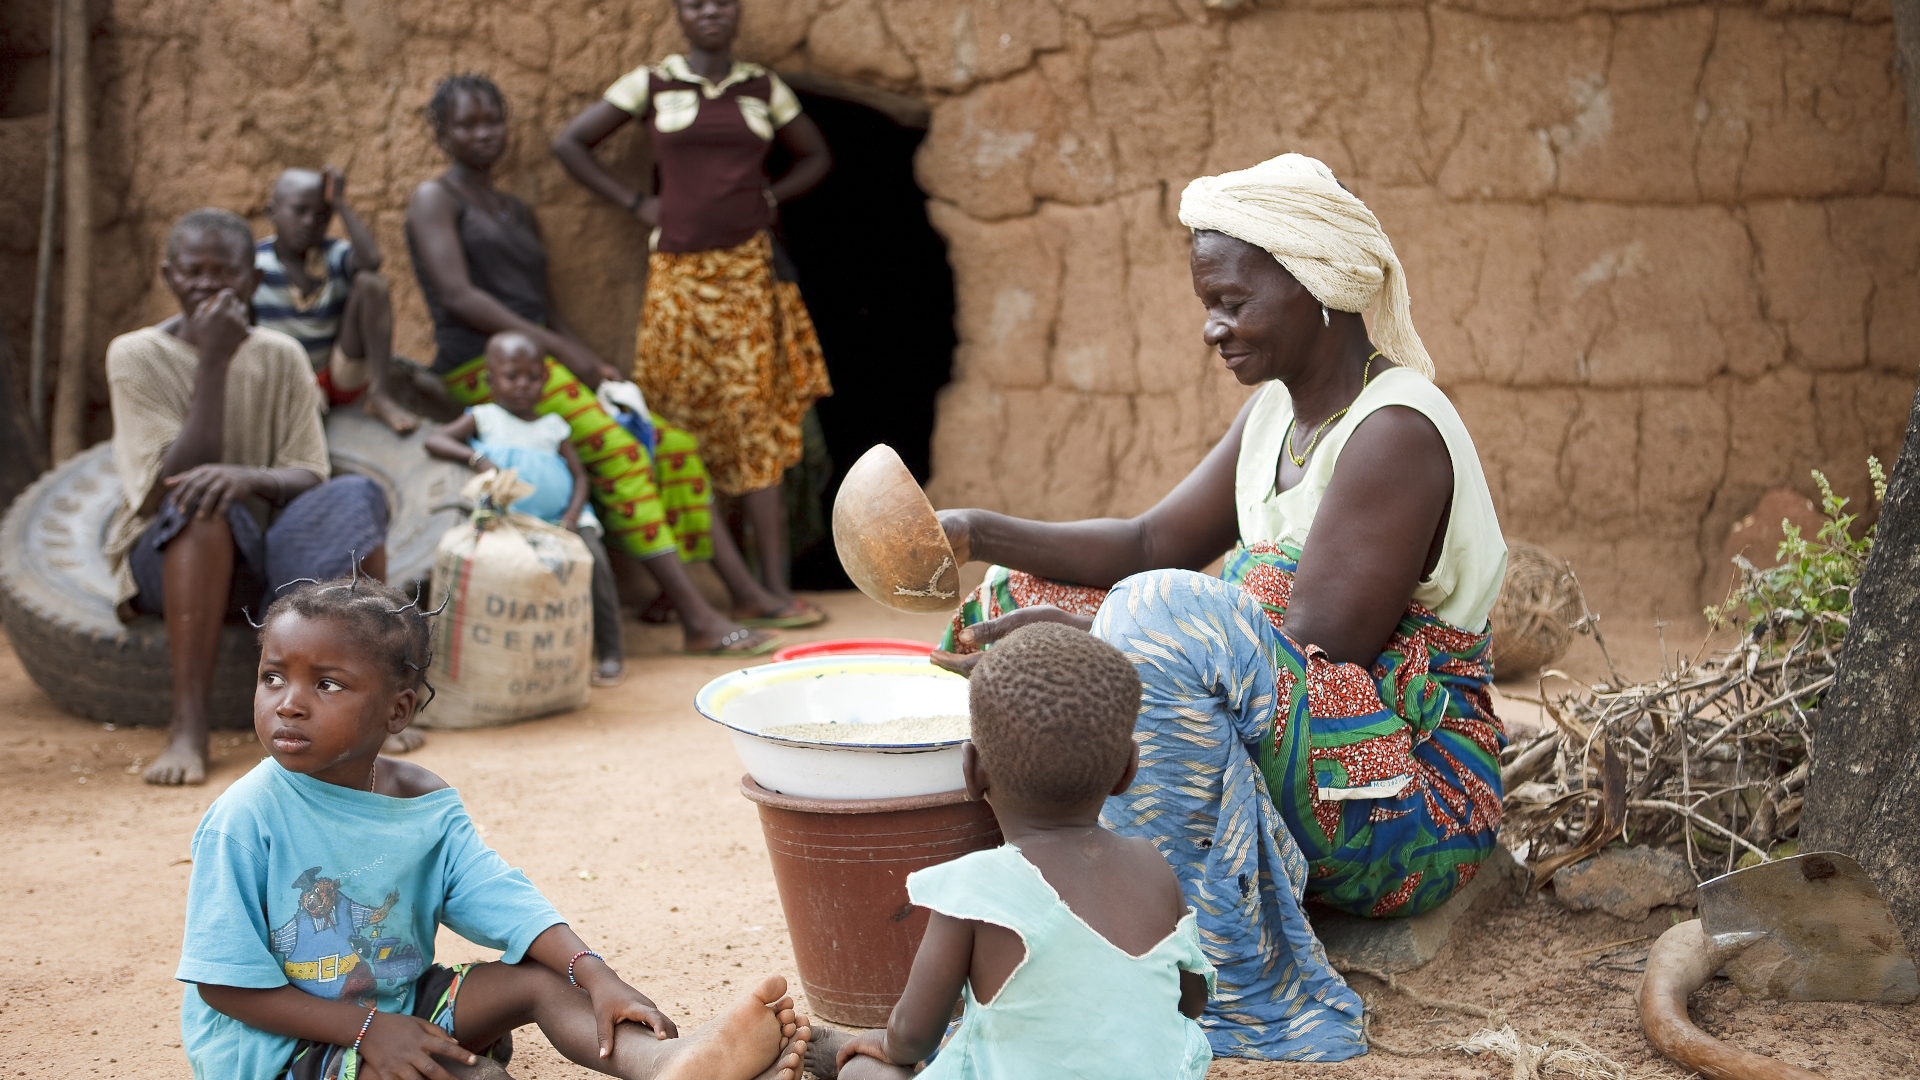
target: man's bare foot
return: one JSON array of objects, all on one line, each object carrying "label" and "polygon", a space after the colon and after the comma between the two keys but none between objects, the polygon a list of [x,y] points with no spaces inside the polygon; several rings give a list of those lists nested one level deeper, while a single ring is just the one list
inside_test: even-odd
[{"label": "man's bare foot", "polygon": [[407,728],[399,732],[388,736],[384,742],[380,753],[387,755],[403,755],[419,748],[426,742],[424,733],[414,728]]},{"label": "man's bare foot", "polygon": [[206,749],[203,736],[197,744],[189,738],[174,738],[166,749],[143,773],[143,779],[149,784],[170,786],[183,785],[198,785],[206,780]]},{"label": "man's bare foot", "polygon": [[812,1027],[812,1037],[809,1041],[804,1066],[819,1080],[835,1080],[839,1073],[837,1058],[841,1048],[853,1038],[851,1034],[821,1025]]},{"label": "man's bare foot", "polygon": [[397,434],[405,435],[415,430],[421,422],[421,417],[401,406],[386,394],[369,391],[363,401],[364,412],[384,422]]},{"label": "man's bare foot", "polygon": [[[784,1025],[773,1006],[782,1001],[786,991],[786,979],[772,975],[728,1005],[720,1015],[670,1044],[674,1052],[661,1066],[653,1080],[754,1080],[768,1074],[776,1080],[798,1080],[800,1056],[780,1053],[789,1041],[783,1034]],[[788,1057],[795,1059],[783,1069],[782,1062]]]}]

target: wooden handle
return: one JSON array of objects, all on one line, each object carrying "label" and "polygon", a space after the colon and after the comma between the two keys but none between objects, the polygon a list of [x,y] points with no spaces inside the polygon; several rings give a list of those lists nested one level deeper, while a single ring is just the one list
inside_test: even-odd
[{"label": "wooden handle", "polygon": [[1711,978],[1722,962],[1697,919],[1677,924],[1662,934],[1650,950],[1638,999],[1643,1029],[1649,1041],[1664,1055],[1712,1080],[1824,1080],[1819,1074],[1731,1046],[1710,1036],[1693,1025],[1688,1014],[1688,997]]}]

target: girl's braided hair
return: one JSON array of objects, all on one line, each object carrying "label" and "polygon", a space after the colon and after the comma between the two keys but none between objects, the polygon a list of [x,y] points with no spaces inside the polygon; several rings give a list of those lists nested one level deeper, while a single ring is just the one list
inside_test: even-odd
[{"label": "girl's braided hair", "polygon": [[437,130],[443,128],[450,116],[458,93],[467,92],[490,97],[504,119],[508,111],[503,94],[494,82],[486,75],[478,72],[469,71],[445,76],[437,85],[425,111],[430,124]]},{"label": "girl's braided hair", "polygon": [[370,577],[363,579],[356,571],[352,577],[323,582],[307,579],[294,583],[269,607],[263,620],[255,626],[262,632],[278,617],[289,612],[310,619],[325,619],[346,624],[354,641],[387,666],[396,683],[403,688],[417,690],[426,685],[430,702],[433,690],[424,677],[432,658],[428,619],[439,612],[422,610],[418,590],[412,600],[399,590]]}]

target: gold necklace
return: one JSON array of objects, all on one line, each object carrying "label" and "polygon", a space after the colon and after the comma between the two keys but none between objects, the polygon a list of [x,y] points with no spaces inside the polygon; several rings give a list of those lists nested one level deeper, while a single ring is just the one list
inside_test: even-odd
[{"label": "gold necklace", "polygon": [[[1298,467],[1303,467],[1328,427],[1343,417],[1351,408],[1351,401],[1348,406],[1342,408],[1321,422],[1315,429],[1306,449],[1297,455],[1293,451],[1292,437],[1298,417],[1290,418],[1289,424],[1284,441],[1285,450],[1290,460]],[[1384,355],[1376,349],[1367,359],[1363,372],[1362,392],[1371,380],[1371,361]]]}]

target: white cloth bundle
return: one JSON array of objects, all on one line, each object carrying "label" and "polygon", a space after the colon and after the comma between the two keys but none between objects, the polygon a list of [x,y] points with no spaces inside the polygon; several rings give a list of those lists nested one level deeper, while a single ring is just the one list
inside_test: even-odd
[{"label": "white cloth bundle", "polygon": [[1179,218],[1188,228],[1217,231],[1255,245],[1269,252],[1325,307],[1350,312],[1366,312],[1380,299],[1380,309],[1371,328],[1373,342],[1390,360],[1433,378],[1433,364],[1413,326],[1404,270],[1376,217],[1363,202],[1340,186],[1325,163],[1304,155],[1289,152],[1244,170],[1193,180],[1182,193]]}]

